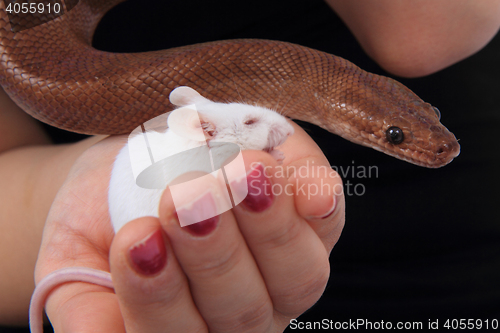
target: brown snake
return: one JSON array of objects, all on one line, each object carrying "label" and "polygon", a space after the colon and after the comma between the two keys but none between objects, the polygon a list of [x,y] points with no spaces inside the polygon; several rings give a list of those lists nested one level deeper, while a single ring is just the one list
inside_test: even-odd
[{"label": "brown snake", "polygon": [[18,32],[12,32],[4,3],[0,1],[0,83],[9,96],[29,114],[48,124],[71,131],[90,134],[120,134],[129,132],[144,122],[173,108],[168,99],[170,91],[179,86],[190,86],[212,100],[254,103],[283,112],[291,118],[310,122],[353,142],[370,147],[415,164],[428,167],[439,167],[448,163],[459,154],[460,148],[455,136],[440,124],[437,110],[395,80],[366,72],[344,59],[322,52],[290,43],[264,40],[233,40],[205,43],[161,51],[138,53],[110,53],[97,50],[90,46],[93,32],[104,13],[123,0],[80,0],[76,6],[61,16],[46,23]]}]

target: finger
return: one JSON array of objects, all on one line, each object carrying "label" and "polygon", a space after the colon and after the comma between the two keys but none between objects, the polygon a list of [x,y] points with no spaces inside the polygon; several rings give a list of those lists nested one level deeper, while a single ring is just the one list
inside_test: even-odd
[{"label": "finger", "polygon": [[285,144],[283,149],[291,148],[287,150],[287,156],[291,155],[286,166],[284,173],[293,187],[295,198],[295,206],[299,215],[306,219],[321,239],[329,253],[339,238],[345,222],[345,204],[342,181],[339,175],[331,168],[329,163],[320,149],[311,138],[299,127],[295,125],[295,133]]},{"label": "finger", "polygon": [[268,154],[256,151],[248,151],[243,155],[248,172],[247,178],[249,194],[242,203],[234,209],[240,229],[257,263],[277,312],[276,316],[284,325],[313,305],[320,297],[326,285],[329,275],[328,254],[318,236],[305,220],[295,211],[294,195],[287,178],[283,176],[283,171]]},{"label": "finger", "polygon": [[342,231],[345,220],[345,205],[342,181],[339,175],[327,165],[313,165],[310,160],[300,160],[288,166],[290,171],[289,184],[293,184],[293,189],[295,200],[295,206],[298,214],[309,222],[309,224],[320,238],[329,254],[338,240]]},{"label": "finger", "polygon": [[125,329],[122,323],[122,318],[116,297],[113,292],[102,287],[81,283],[70,283],[62,286],[53,291],[48,301],[46,308],[47,313],[55,332],[101,332],[124,333]]},{"label": "finger", "polygon": [[[117,333],[125,332],[124,326],[116,296],[112,289],[94,284],[78,282],[70,282],[58,286],[51,291],[45,305],[46,312],[50,320],[55,332],[90,332],[103,331]],[[53,246],[44,248],[39,255],[36,278],[38,285],[43,277],[58,269],[70,270],[74,267],[86,267],[109,272],[107,257],[102,255],[101,249],[86,242],[81,242],[79,235],[71,234],[64,236],[60,235],[56,236],[57,240],[52,242]]]},{"label": "finger", "polygon": [[225,188],[220,186],[214,178],[209,181],[211,191],[200,193],[192,198],[190,203],[182,207],[177,206],[175,213],[171,191],[165,191],[160,207],[160,219],[170,239],[176,256],[189,281],[190,289],[197,307],[208,325],[210,332],[268,332],[273,325],[273,310],[264,282],[230,211],[201,222],[181,227],[176,217],[190,215],[197,216],[200,211],[215,211],[216,207],[215,200]]},{"label": "finger", "polygon": [[123,227],[114,238],[111,248],[110,256],[111,270],[116,293],[118,297],[126,328],[128,333],[138,332],[142,333],[155,332],[207,332],[207,328],[193,302],[187,280],[175,257],[169,241],[162,229],[158,219],[151,217],[145,217],[130,222]]}]

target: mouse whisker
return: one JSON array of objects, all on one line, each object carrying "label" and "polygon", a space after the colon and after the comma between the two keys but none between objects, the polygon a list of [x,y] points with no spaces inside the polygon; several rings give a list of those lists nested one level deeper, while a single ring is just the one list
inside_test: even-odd
[{"label": "mouse whisker", "polygon": [[259,106],[259,103],[263,95],[264,94],[261,94],[258,99],[258,100],[254,102],[254,106]]},{"label": "mouse whisker", "polygon": [[[240,80],[238,81],[242,82],[241,77],[246,77],[244,75],[240,76],[236,75],[234,71],[233,70],[234,68],[237,72],[245,74],[244,73],[246,72],[240,67],[239,67],[237,62],[232,62],[230,67],[229,67],[231,74],[230,78],[234,85],[234,87],[239,97],[239,103],[244,104],[248,103],[249,101],[244,99],[241,94],[237,83],[236,82],[235,78]],[[244,84],[241,85],[244,86]]]}]

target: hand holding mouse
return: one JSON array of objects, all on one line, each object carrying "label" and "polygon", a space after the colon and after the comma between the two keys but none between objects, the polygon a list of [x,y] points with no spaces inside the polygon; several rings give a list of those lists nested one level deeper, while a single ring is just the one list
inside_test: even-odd
[{"label": "hand holding mouse", "polygon": [[[112,137],[98,143],[83,154],[76,162],[53,204],[47,220],[36,270],[36,282],[51,272],[64,267],[84,266],[111,272],[116,293],[105,287],[84,283],[68,283],[57,288],[49,295],[46,310],[56,332],[81,331],[132,332],[177,331],[235,331],[276,332],[283,331],[291,319],[296,317],[313,305],[322,294],[329,275],[328,255],[340,235],[344,221],[344,200],[341,192],[337,196],[317,194],[309,198],[299,191],[290,196],[284,192],[262,197],[257,196],[220,216],[218,220],[195,231],[179,227],[176,223],[168,191],[163,195],[160,207],[160,216],[139,218],[127,224],[115,235],[108,216],[107,190],[114,157],[126,141],[124,137]],[[284,186],[291,184],[294,193],[296,186],[325,183],[336,189],[342,184],[338,177],[315,172],[315,177],[304,178],[279,174],[278,164],[272,156],[259,150],[244,152],[247,171],[264,166],[272,185]],[[295,134],[287,139],[282,149],[286,157],[283,166],[315,168],[329,165],[321,151],[304,131],[295,125]]]},{"label": "hand holding mouse", "polygon": [[[113,166],[108,197],[111,221],[116,231],[133,219],[144,216],[158,216],[158,205],[165,186],[159,186],[153,189],[138,186],[133,164],[149,165],[153,159],[158,167],[150,177],[156,183],[165,181],[165,184],[186,172],[188,167],[196,168],[203,164],[200,152],[194,149],[207,146],[211,148],[218,143],[234,143],[242,150],[263,150],[269,152],[279,163],[283,163],[284,154],[275,148],[282,145],[294,131],[287,119],[271,109],[239,103],[217,103],[204,98],[194,89],[187,87],[177,87],[170,95],[171,102],[179,108],[169,113],[168,118],[161,116],[154,119],[160,126],[161,130],[149,130],[145,133],[138,131],[137,135],[131,135],[127,143],[120,151]],[[230,155],[225,156],[224,146],[218,146],[223,149],[211,149],[213,160],[226,160]],[[148,141],[150,154],[145,153],[145,136]],[[165,161],[180,156],[174,163],[160,164]],[[165,131],[165,126],[164,122],[168,122],[168,127]],[[188,108],[195,105],[196,111]]]}]

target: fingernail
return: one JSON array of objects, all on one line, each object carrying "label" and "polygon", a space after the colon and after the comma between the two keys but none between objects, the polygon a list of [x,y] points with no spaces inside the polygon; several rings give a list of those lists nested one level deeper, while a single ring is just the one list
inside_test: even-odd
[{"label": "fingernail", "polygon": [[216,217],[213,217],[197,223],[191,224],[185,227],[192,235],[202,237],[200,236],[205,236],[211,233],[215,229],[217,225],[219,220],[219,216],[214,216]]},{"label": "fingernail", "polygon": [[331,216],[334,212],[336,207],[336,203],[337,201],[335,197],[333,197],[333,202],[331,207],[325,214],[318,216],[313,216],[310,218],[315,219],[325,219]]},{"label": "fingernail", "polygon": [[150,276],[160,272],[165,267],[167,259],[167,255],[161,229],[159,229],[131,247],[129,251],[129,255],[134,268],[137,272],[143,275]]},{"label": "fingernail", "polygon": [[178,209],[176,213],[180,224],[188,232],[195,236],[205,236],[211,233],[216,227],[219,221],[219,217],[215,201],[212,193],[209,191],[193,202],[186,207]]},{"label": "fingernail", "polygon": [[265,170],[263,164],[259,163],[247,174],[248,194],[243,201],[244,206],[251,210],[255,212],[261,212],[265,210],[270,207],[273,201],[272,185],[270,180],[265,173]]}]

